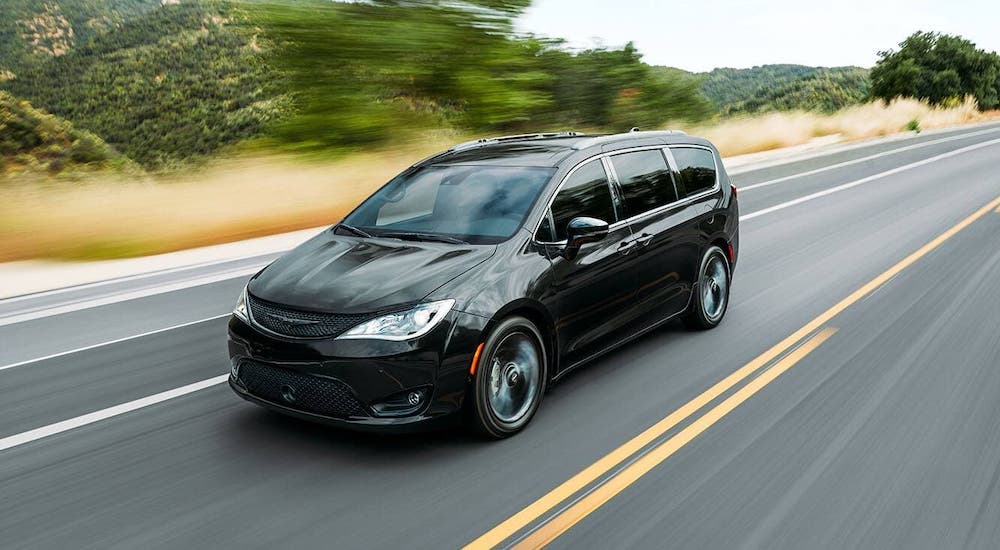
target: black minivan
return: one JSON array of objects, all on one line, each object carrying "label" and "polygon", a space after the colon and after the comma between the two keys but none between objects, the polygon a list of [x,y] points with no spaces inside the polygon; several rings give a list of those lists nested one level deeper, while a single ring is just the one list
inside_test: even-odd
[{"label": "black minivan", "polygon": [[572,369],[678,316],[697,330],[715,327],[725,316],[739,241],[737,196],[715,147],[707,141],[678,132],[660,131],[613,135],[541,134],[484,139],[460,145],[416,164],[390,181],[336,225],[284,255],[253,277],[240,297],[229,326],[230,386],[240,397],[288,415],[359,429],[399,431],[462,419],[489,437],[502,438],[520,431],[535,414],[547,386]]}]

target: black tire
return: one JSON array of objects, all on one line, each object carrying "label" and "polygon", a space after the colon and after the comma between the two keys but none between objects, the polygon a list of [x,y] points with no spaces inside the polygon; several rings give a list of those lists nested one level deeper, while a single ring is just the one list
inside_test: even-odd
[{"label": "black tire", "polygon": [[[504,320],[487,336],[469,391],[467,414],[469,426],[481,434],[494,439],[502,439],[518,433],[529,423],[537,410],[545,390],[548,367],[547,357],[542,334],[534,324],[524,317],[514,316]],[[536,367],[530,366],[533,354]]]},{"label": "black tire", "polygon": [[684,322],[689,328],[697,330],[706,330],[718,326],[724,318],[729,303],[731,284],[731,270],[728,259],[724,251],[717,246],[712,246],[705,253],[699,265],[698,278],[693,288],[693,294],[689,308],[684,317]]}]

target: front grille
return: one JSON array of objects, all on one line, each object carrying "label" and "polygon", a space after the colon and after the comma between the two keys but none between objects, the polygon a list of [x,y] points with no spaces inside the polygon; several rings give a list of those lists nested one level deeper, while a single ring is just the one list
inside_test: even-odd
[{"label": "front grille", "polygon": [[300,338],[314,338],[335,337],[355,326],[376,317],[383,313],[337,314],[309,312],[289,308],[261,300],[248,295],[247,301],[253,321],[265,329],[281,335]]},{"label": "front grille", "polygon": [[250,394],[261,399],[298,410],[335,418],[370,417],[368,409],[356,399],[347,385],[337,380],[309,375],[283,368],[264,364],[253,361],[248,361],[240,364],[238,371],[238,380]]}]

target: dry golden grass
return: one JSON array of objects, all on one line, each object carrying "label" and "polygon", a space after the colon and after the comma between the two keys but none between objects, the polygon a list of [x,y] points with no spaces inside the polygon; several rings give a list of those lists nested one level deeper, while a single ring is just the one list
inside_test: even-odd
[{"label": "dry golden grass", "polygon": [[877,102],[847,108],[829,115],[805,112],[785,112],[730,119],[712,125],[674,125],[690,133],[705,137],[715,143],[725,157],[804,144],[817,137],[836,136],[845,141],[857,140],[895,134],[905,130],[910,121],[917,120],[922,129],[948,127],[1000,118],[1000,112],[979,112],[974,99],[968,99],[961,105],[950,108],[937,108],[916,100],[899,98],[888,105]]},{"label": "dry golden grass", "polygon": [[148,179],[141,182],[118,180],[89,181],[76,184],[22,184],[0,187],[0,262],[43,257],[65,259],[102,259],[154,254],[332,224],[384,182],[415,161],[443,147],[442,143],[409,146],[399,151],[359,154],[337,161],[305,163],[282,158],[229,159],[192,175]]},{"label": "dry golden grass", "polygon": [[[229,159],[184,176],[149,178],[141,181],[103,178],[99,181],[11,183],[0,183],[0,261],[37,258],[92,259],[146,255],[233,241],[333,223],[378,186],[415,161],[462,139],[459,135],[439,132],[420,142],[388,150],[351,155],[340,160],[304,163],[300,160],[273,158]],[[685,128],[688,132],[709,138],[728,156],[802,144],[821,136],[839,135],[845,141],[900,132],[914,118],[926,129],[1000,118],[999,113],[979,113],[971,102],[952,109],[935,109],[919,102],[904,100],[889,105],[871,104],[850,108],[832,115],[785,113],[730,120],[708,126]]]}]

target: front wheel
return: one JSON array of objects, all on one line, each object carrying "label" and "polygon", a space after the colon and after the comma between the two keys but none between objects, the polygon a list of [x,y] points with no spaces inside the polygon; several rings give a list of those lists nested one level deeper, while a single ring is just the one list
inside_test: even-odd
[{"label": "front wheel", "polygon": [[522,317],[511,317],[501,322],[490,334],[485,343],[472,381],[470,411],[470,422],[475,429],[488,437],[499,439],[511,436],[525,427],[534,415],[540,403],[545,388],[547,360],[542,335],[532,322]]},{"label": "front wheel", "polygon": [[693,290],[694,295],[684,320],[686,325],[691,328],[701,330],[714,328],[721,322],[727,310],[730,295],[731,273],[728,259],[722,249],[716,246],[712,246],[708,249],[703,257],[698,271],[699,275]]}]

